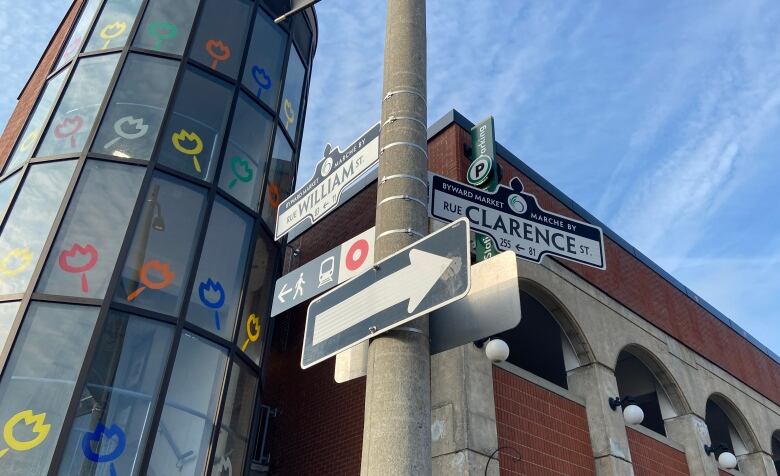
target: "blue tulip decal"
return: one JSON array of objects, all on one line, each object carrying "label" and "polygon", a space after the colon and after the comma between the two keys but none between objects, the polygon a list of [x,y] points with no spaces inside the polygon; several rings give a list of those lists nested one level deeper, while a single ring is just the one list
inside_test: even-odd
[{"label": "blue tulip decal", "polygon": [[[221,329],[218,309],[224,305],[225,299],[225,292],[223,287],[220,282],[214,281],[209,277],[206,281],[199,284],[198,293],[201,302],[207,307],[215,310],[214,316],[216,329],[219,330]],[[213,292],[218,294],[219,298],[215,301],[209,300],[206,296],[206,292]]]},{"label": "blue tulip decal", "polygon": [[[88,460],[98,463],[111,462],[117,459],[124,451],[126,444],[126,436],[124,432],[118,425],[114,424],[107,428],[103,423],[98,423],[94,431],[85,433],[81,442],[82,451]],[[93,443],[98,446],[102,439],[110,440],[111,439],[116,439],[116,444],[111,452],[104,454],[93,450]],[[116,470],[112,462],[109,468],[111,476],[116,476]],[[109,443],[104,443],[104,446],[110,447]]]}]

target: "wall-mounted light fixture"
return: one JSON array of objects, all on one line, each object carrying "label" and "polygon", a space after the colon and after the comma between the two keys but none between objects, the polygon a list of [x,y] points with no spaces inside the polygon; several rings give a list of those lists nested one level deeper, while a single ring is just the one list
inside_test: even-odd
[{"label": "wall-mounted light fixture", "polygon": [[478,348],[484,348],[487,358],[493,362],[501,362],[506,360],[509,355],[509,347],[507,343],[501,339],[493,337],[488,337],[474,342],[474,345]]},{"label": "wall-mounted light fixture", "polygon": [[718,466],[722,469],[734,469],[737,465],[737,460],[735,455],[727,450],[729,450],[727,445],[723,443],[718,443],[720,444],[710,446],[705,444],[704,449],[706,454],[709,455],[714,453],[717,457]]},{"label": "wall-mounted light fixture", "polygon": [[616,410],[618,407],[622,407],[623,411],[624,420],[627,424],[634,425],[641,424],[644,418],[644,411],[638,406],[633,398],[629,396],[625,396],[623,397],[609,398],[609,404],[612,410]]}]

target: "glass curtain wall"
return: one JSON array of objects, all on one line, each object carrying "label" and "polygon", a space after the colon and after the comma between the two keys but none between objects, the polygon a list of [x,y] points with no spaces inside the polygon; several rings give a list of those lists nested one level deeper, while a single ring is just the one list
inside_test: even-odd
[{"label": "glass curtain wall", "polygon": [[272,19],[290,8],[288,0],[84,0],[24,127],[7,156],[0,156],[0,369],[0,466],[4,475],[165,475],[242,474],[250,467],[262,397],[260,373],[269,325],[267,314],[281,247],[272,240],[276,206],[293,188],[316,33],[313,14],[300,14],[278,25]]}]

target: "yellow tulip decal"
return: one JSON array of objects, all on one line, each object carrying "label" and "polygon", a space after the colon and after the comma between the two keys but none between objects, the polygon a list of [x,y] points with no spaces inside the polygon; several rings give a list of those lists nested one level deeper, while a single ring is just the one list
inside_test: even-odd
[{"label": "yellow tulip decal", "polygon": [[[6,443],[10,447],[0,451],[0,459],[11,449],[22,452],[30,450],[41,444],[47,437],[52,426],[45,423],[46,413],[34,414],[32,410],[23,410],[11,417],[4,426],[3,433],[3,437]],[[13,431],[17,424],[23,420],[26,426],[32,425],[31,433],[35,435],[31,440],[27,440],[21,441],[16,438]]]},{"label": "yellow tulip decal", "polygon": [[122,35],[125,31],[127,27],[126,22],[117,21],[107,25],[101,29],[99,35],[102,39],[106,40],[104,44],[102,49],[107,49],[111,41],[112,40]]},{"label": "yellow tulip decal", "polygon": [[[200,137],[194,132],[189,132],[181,128],[180,132],[172,134],[172,143],[175,149],[187,155],[191,155],[193,160],[194,167],[197,172],[201,174],[201,168],[197,156],[199,154],[203,151],[203,143]],[[191,144],[182,145],[182,141],[190,142]]]},{"label": "yellow tulip decal", "polygon": [[286,119],[285,128],[289,129],[290,124],[294,122],[295,116],[293,106],[289,99],[285,98],[283,105],[284,114]]},{"label": "yellow tulip decal", "polygon": [[35,141],[38,137],[40,131],[39,129],[35,129],[28,133],[20,144],[19,149],[21,151],[26,151],[31,148]]},{"label": "yellow tulip decal", "polygon": [[[14,276],[23,272],[33,261],[33,256],[29,248],[23,247],[25,248],[15,248],[8,252],[0,261],[0,273],[7,276]],[[14,266],[9,268],[9,264],[17,261],[19,262]]]},{"label": "yellow tulip decal", "polygon": [[261,334],[261,324],[259,319],[256,314],[253,313],[248,316],[246,323],[247,340],[243,344],[241,350],[245,352],[250,342],[254,343],[258,340]]}]

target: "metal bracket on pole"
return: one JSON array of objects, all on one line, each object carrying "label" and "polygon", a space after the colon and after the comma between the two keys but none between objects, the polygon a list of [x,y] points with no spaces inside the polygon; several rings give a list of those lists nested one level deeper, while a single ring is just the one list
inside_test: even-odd
[{"label": "metal bracket on pole", "polygon": [[407,120],[415,122],[422,126],[422,127],[427,129],[427,125],[421,120],[417,118],[410,116],[392,116],[391,114],[381,127],[400,120]]},{"label": "metal bracket on pole", "polygon": [[377,204],[377,209],[381,205],[388,202],[395,200],[405,200],[414,202],[419,204],[424,207],[427,212],[428,204],[417,198],[409,195],[396,195],[394,196],[386,197]]},{"label": "metal bracket on pole", "polygon": [[418,96],[427,106],[427,100],[424,94],[416,90],[410,89],[401,89],[389,91],[383,99],[385,101],[398,94],[402,94],[403,93],[408,94],[412,94]]},{"label": "metal bracket on pole", "polygon": [[394,234],[403,233],[408,235],[412,235],[417,236],[421,238],[425,237],[426,235],[410,228],[404,229],[398,229],[388,230],[376,236],[377,240],[383,237]]},{"label": "metal bracket on pole", "polygon": [[428,183],[424,180],[416,176],[408,174],[392,174],[394,175],[383,176],[380,180],[380,184],[383,184],[389,180],[394,179],[407,179],[417,181],[424,186],[427,191],[428,187]]},{"label": "metal bracket on pole", "polygon": [[380,157],[386,149],[397,146],[404,145],[412,147],[417,149],[423,153],[427,161],[428,156],[427,151],[421,146],[411,142],[406,142],[400,141],[402,142],[395,142],[388,144],[384,146],[380,149]]}]

